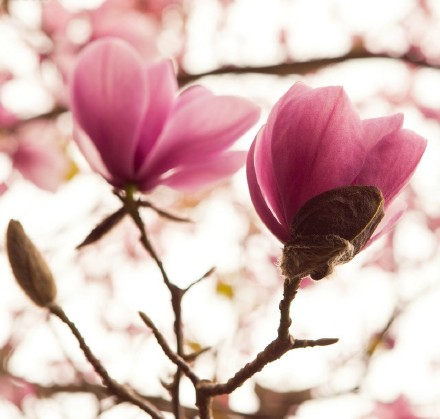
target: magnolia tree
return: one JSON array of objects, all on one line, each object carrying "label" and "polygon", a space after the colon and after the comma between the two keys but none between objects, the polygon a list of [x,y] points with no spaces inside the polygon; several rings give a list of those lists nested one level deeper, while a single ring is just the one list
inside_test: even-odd
[{"label": "magnolia tree", "polygon": [[[20,73],[7,54],[0,75],[0,151],[3,156],[1,186],[5,236],[2,281],[5,291],[0,304],[6,325],[0,336],[0,410],[5,417],[201,417],[289,417],[417,418],[438,416],[440,395],[436,389],[440,342],[429,320],[437,314],[436,232],[439,227],[438,168],[429,163],[426,136],[435,144],[440,105],[430,93],[439,90],[440,78],[436,71],[440,49],[428,41],[438,10],[428,2],[415,1],[403,8],[395,4],[381,30],[398,27],[407,40],[378,40],[376,31],[363,24],[357,31],[351,3],[327,2],[318,18],[334,29],[345,22],[344,43],[326,40],[325,24],[313,50],[312,34],[298,22],[305,21],[316,28],[316,11],[301,8],[297,2],[195,1],[105,1],[94,8],[73,6],[56,1],[4,1],[1,24],[17,58],[34,57],[31,75],[38,71],[37,85],[24,87],[35,107],[27,110],[20,93]],[[424,19],[426,29],[415,31],[415,18]],[[420,175],[412,185],[408,185],[420,162]],[[256,29],[249,17],[267,24]],[[12,277],[29,299],[17,292]],[[297,36],[311,52],[305,53]],[[358,95],[352,103],[348,90]],[[326,43],[332,57],[321,49]]]}]

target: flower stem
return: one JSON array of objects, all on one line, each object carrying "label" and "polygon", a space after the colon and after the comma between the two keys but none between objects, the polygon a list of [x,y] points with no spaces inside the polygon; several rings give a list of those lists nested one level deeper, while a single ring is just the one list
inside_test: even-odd
[{"label": "flower stem", "polygon": [[[185,292],[180,288],[171,282],[162,262],[148,238],[144,224],[139,212],[139,204],[134,198],[135,187],[131,186],[127,186],[125,190],[125,195],[118,195],[130,215],[135,223],[140,233],[140,239],[141,243],[145,249],[153,259],[160,270],[163,280],[171,295],[171,303],[175,318],[173,326],[176,340],[176,352],[179,357],[184,357],[184,344],[182,314],[182,299]],[[173,408],[176,419],[181,419],[180,393],[181,369],[179,365],[170,388],[172,395]]]}]

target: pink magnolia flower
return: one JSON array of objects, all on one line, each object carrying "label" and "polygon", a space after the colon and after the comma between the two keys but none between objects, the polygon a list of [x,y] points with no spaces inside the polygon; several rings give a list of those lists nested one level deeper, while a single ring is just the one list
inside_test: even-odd
[{"label": "pink magnolia flower", "polygon": [[384,198],[385,215],[369,243],[388,231],[403,214],[404,205],[394,199],[409,180],[420,160],[426,146],[426,140],[412,131],[402,129],[403,115],[399,114],[385,117],[361,120],[341,87],[328,87],[313,89],[301,83],[296,83],[278,102],[271,111],[266,125],[261,128],[252,145],[247,162],[247,174],[251,198],[257,212],[270,231],[284,244],[289,240],[291,223],[298,210],[310,199],[324,192],[340,187],[354,185],[374,186],[380,189]]},{"label": "pink magnolia flower", "polygon": [[257,121],[259,114],[258,108],[245,99],[231,96],[217,96],[200,86],[190,87],[177,96],[177,84],[171,63],[167,61],[161,61],[146,67],[134,49],[122,41],[114,39],[96,41],[82,52],[73,75],[71,90],[72,111],[75,121],[74,138],[91,166],[113,185],[121,188],[129,184],[135,184],[140,191],[148,191],[160,184],[179,189],[192,189],[212,183],[232,174],[243,165],[246,153],[241,151],[228,151],[229,147]]}]

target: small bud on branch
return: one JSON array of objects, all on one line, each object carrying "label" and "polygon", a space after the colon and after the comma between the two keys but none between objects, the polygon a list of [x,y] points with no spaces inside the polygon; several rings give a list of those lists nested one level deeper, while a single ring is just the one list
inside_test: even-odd
[{"label": "small bud on branch", "polygon": [[41,254],[26,234],[21,224],[17,221],[11,220],[8,226],[6,238],[7,252],[10,264],[15,277],[18,283],[23,290],[34,303],[41,307],[47,307],[55,301],[57,291],[55,282],[51,272],[46,262]]}]

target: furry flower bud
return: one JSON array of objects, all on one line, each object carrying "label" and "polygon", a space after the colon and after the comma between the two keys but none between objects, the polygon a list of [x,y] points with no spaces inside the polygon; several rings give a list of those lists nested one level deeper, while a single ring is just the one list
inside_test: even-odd
[{"label": "furry flower bud", "polygon": [[26,234],[20,222],[12,219],[9,223],[6,236],[6,244],[9,261],[14,275],[18,283],[23,290],[34,303],[41,307],[46,307],[55,301],[57,291],[55,282],[51,272],[46,262],[41,254]]}]

